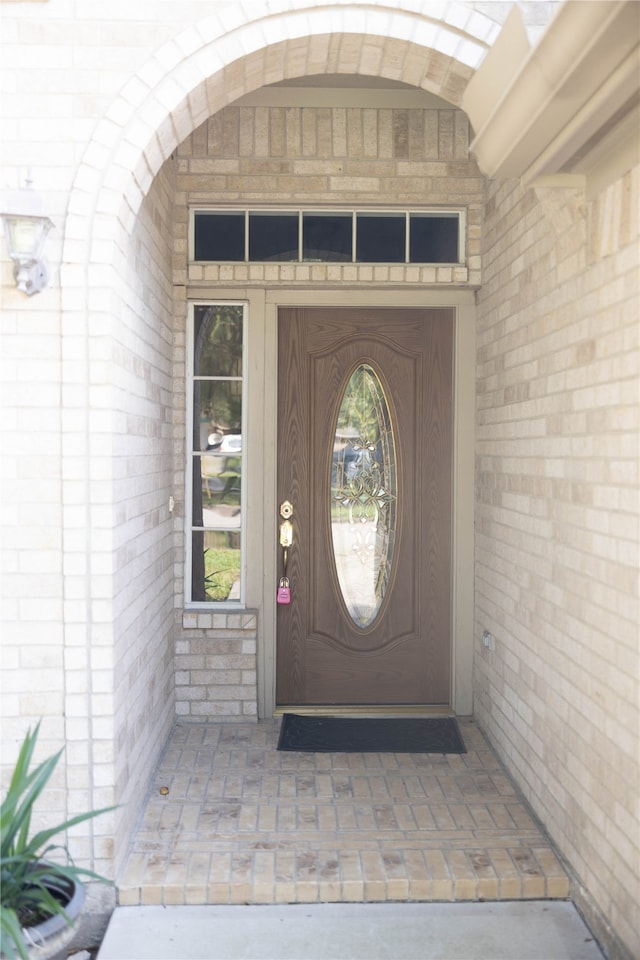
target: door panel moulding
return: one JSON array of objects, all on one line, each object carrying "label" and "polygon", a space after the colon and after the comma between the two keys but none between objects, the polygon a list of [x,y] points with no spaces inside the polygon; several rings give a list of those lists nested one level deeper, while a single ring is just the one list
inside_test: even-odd
[{"label": "door panel moulding", "polygon": [[468,85],[462,104],[476,133],[470,148],[484,174],[495,179],[522,178],[527,185],[537,177],[588,174],[589,159],[579,153],[589,141],[595,142],[614,114],[633,111],[633,95],[637,92],[640,63],[638,4],[632,0],[596,0],[589,2],[576,1],[562,5],[537,45],[525,55],[520,67],[514,73],[514,50],[522,57],[525,47],[525,33],[519,9],[514,7],[505,24],[502,34]]}]

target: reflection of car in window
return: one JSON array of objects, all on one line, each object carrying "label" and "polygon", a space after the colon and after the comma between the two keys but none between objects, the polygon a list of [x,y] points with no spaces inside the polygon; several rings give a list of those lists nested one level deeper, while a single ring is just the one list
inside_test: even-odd
[{"label": "reflection of car in window", "polygon": [[345,442],[335,442],[333,451],[332,482],[337,487],[348,484],[360,473],[368,473],[375,467],[381,466],[381,452],[377,443],[373,451],[369,449],[363,449],[360,443],[356,444],[350,439]]},{"label": "reflection of car in window", "polygon": [[241,453],[242,447],[242,439],[241,434],[234,434],[222,435],[218,433],[213,433],[208,436],[207,449],[216,452],[227,454],[233,454],[237,455]]},{"label": "reflection of car in window", "polygon": [[230,434],[223,437],[220,447],[221,452],[229,454],[240,454],[242,447],[242,438],[240,434]]},{"label": "reflection of car in window", "polygon": [[357,455],[352,445],[348,442],[335,442],[333,452],[332,477],[332,482],[334,486],[340,487],[350,480],[356,472],[356,459]]}]

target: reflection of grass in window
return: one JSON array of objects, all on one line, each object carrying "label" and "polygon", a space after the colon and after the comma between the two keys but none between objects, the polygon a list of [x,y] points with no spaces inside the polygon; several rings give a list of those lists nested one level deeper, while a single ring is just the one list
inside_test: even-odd
[{"label": "reflection of grass in window", "polygon": [[240,550],[225,550],[205,549],[205,588],[208,601],[219,601],[227,599],[234,585],[240,578]]},{"label": "reflection of grass in window", "polygon": [[240,505],[240,480],[241,462],[240,458],[234,457],[229,457],[226,462],[224,471],[219,476],[225,480],[225,486],[220,499],[222,503]]}]

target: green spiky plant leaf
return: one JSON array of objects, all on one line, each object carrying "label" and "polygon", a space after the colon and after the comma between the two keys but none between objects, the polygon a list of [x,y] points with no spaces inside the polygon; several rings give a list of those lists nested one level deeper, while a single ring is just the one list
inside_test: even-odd
[{"label": "green spiky plant leaf", "polygon": [[[74,884],[83,877],[109,883],[107,879],[87,869],[75,866],[66,846],[51,842],[57,835],[82,822],[114,809],[110,807],[81,814],[53,827],[41,830],[30,836],[32,812],[35,804],[45,788],[62,754],[62,750],[30,769],[40,727],[39,722],[34,729],[26,732],[6,795],[0,807],[0,955],[10,960],[18,956],[23,960],[29,960],[22,929],[56,914],[61,915],[70,923],[64,908]],[[56,851],[64,852],[66,863],[59,863],[49,858]]]}]

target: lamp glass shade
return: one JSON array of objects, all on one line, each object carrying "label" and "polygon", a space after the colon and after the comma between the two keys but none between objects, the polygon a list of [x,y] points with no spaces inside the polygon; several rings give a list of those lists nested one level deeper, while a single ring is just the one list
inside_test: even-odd
[{"label": "lamp glass shade", "polygon": [[36,260],[40,259],[46,237],[52,224],[51,220],[46,217],[15,215],[5,216],[6,238],[10,257],[21,260]]}]

